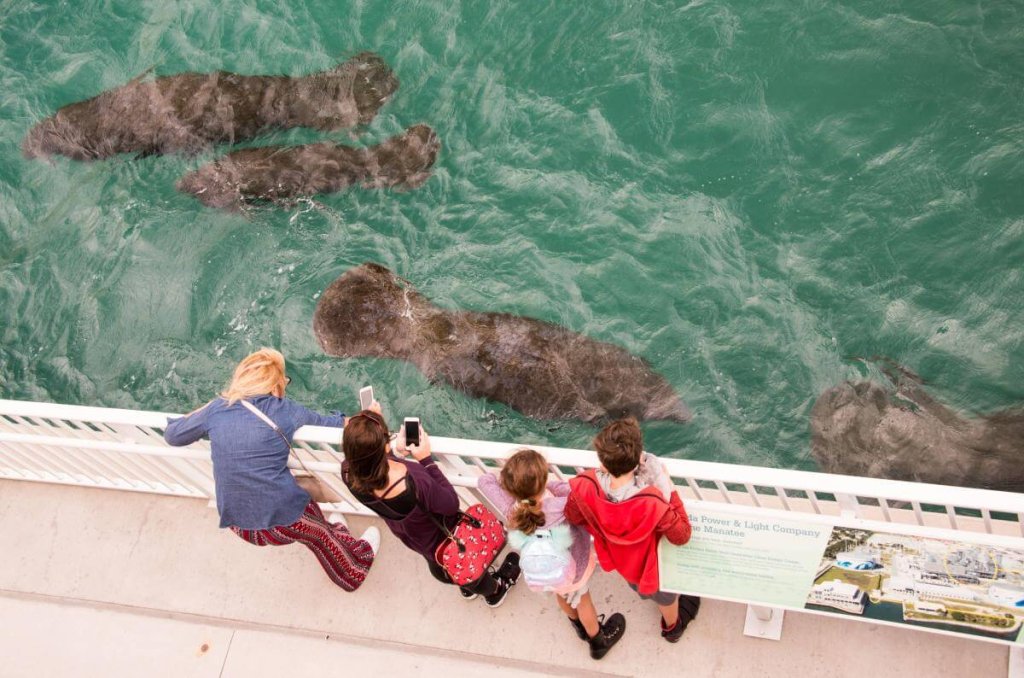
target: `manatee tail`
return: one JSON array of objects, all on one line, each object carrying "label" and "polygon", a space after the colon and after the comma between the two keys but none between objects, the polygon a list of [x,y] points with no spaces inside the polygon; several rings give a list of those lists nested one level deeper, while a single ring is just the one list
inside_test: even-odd
[{"label": "manatee tail", "polygon": [[424,124],[418,124],[376,146],[369,149],[368,176],[361,182],[364,188],[402,187],[407,188],[416,188],[423,184],[430,176],[430,170],[436,159],[440,147],[440,143],[433,129]]},{"label": "manatee tail", "polygon": [[370,52],[362,52],[335,68],[333,72],[342,75],[350,73],[354,74],[351,86],[351,94],[357,106],[360,124],[367,124],[374,118],[378,111],[390,98],[399,87],[399,81],[391,69],[378,54]]}]

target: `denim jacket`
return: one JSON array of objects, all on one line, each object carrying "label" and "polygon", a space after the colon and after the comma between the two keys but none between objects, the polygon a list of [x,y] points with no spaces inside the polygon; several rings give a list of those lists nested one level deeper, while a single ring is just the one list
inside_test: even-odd
[{"label": "denim jacket", "polygon": [[[186,445],[205,437],[210,439],[216,492],[216,502],[222,528],[233,526],[245,529],[265,529],[294,523],[300,518],[311,497],[297,485],[287,466],[289,448],[281,436],[239,402],[229,406],[224,398],[217,398],[199,410],[181,418],[170,419],[164,434],[165,440],[172,446]],[[289,399],[264,394],[247,399],[277,424],[290,442],[296,430],[304,425],[343,427],[344,414],[320,415]]]}]

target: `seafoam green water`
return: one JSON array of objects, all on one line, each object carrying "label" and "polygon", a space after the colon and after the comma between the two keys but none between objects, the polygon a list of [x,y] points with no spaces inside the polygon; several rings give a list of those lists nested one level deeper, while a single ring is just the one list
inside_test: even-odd
[{"label": "seafoam green water", "polygon": [[[852,356],[888,355],[929,379],[933,393],[966,413],[985,412],[1023,402],[1024,221],[1024,4],[1009,1],[739,2],[185,2],[0,2],[0,393],[1,397],[176,411],[189,410],[220,388],[238,359],[261,344],[280,347],[289,359],[293,396],[315,407],[354,410],[357,388],[372,382],[392,422],[417,413],[431,432],[454,436],[586,447],[595,430],[583,424],[543,422],[428,382],[409,364],[380,360],[327,358],[310,331],[317,296],[338,274],[366,260],[387,265],[445,308],[514,312],[550,321],[640,354],[671,382],[696,412],[692,424],[645,423],[648,447],[662,455],[809,469],[809,408],[823,388],[875,372]],[[305,129],[269,135],[250,145],[332,139],[370,145],[418,121],[435,127],[444,145],[432,180],[413,192],[352,192],[246,216],[217,213],[174,191],[176,178],[229,148],[194,157],[124,158],[92,163],[24,161],[18,147],[30,126],[64,105],[118,86],[154,66],[156,74],[224,69],[245,73],[307,74],[364,50],[378,51],[395,69],[402,87],[365,131],[321,135]]]}]

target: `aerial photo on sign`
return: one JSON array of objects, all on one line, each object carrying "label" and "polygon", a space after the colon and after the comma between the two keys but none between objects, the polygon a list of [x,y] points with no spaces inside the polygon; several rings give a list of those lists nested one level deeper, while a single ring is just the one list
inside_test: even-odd
[{"label": "aerial photo on sign", "polygon": [[865,618],[914,625],[1008,641],[1024,641],[1024,551],[944,540],[874,532],[837,526],[832,531],[805,608],[863,616]]}]

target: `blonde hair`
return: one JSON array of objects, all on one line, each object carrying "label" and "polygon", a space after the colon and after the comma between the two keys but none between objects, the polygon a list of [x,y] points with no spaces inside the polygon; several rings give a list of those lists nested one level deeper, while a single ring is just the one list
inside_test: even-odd
[{"label": "blonde hair", "polygon": [[283,356],[279,351],[269,348],[262,348],[243,359],[235,369],[232,379],[227,387],[220,395],[227,400],[229,405],[251,396],[270,394],[277,388],[285,383],[285,361]]},{"label": "blonde hair", "polygon": [[517,500],[508,517],[508,525],[513,529],[519,530],[528,535],[534,532],[545,524],[545,518],[540,502],[533,498],[543,493],[548,482],[548,464],[545,458],[537,451],[527,448],[517,452],[508,459],[502,468],[499,477],[500,485]]}]

